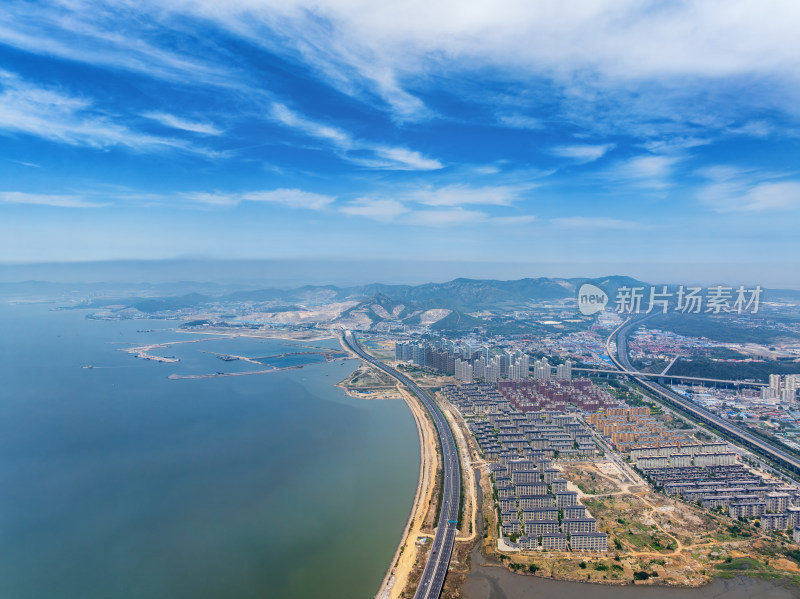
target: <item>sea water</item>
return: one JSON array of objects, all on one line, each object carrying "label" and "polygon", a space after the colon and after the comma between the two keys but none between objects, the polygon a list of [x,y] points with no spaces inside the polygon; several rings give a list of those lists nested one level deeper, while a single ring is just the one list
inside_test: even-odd
[{"label": "sea water", "polygon": [[[410,511],[418,479],[419,447],[414,420],[402,400],[370,401],[348,397],[334,385],[357,367],[356,360],[324,362],[319,355],[296,355],[263,365],[218,359],[216,353],[262,358],[323,347],[339,348],[335,340],[299,342],[211,336],[177,332],[178,321],[131,320],[101,321],[87,319],[84,310],[55,310],[48,304],[0,305],[0,597],[7,599],[103,598],[228,598],[353,598],[373,596],[390,562]],[[123,351],[131,346],[203,339],[154,349],[150,354],[177,357],[178,363],[147,362]],[[169,374],[228,373],[300,364],[304,367],[260,375],[171,380]]]}]

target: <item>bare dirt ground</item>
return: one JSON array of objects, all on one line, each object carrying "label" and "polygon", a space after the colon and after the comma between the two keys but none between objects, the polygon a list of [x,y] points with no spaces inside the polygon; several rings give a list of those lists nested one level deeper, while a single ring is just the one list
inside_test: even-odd
[{"label": "bare dirt ground", "polygon": [[737,559],[745,565],[739,573],[749,570],[755,575],[774,576],[800,574],[798,564],[782,555],[786,548],[794,547],[785,536],[763,532],[751,524],[734,522],[726,517],[658,493],[648,486],[624,484],[616,465],[606,460],[557,464],[581,495],[581,500],[597,520],[597,529],[609,534],[609,550],[605,553],[550,553],[527,551],[503,555],[497,548],[493,501],[484,501],[484,513],[492,513],[489,538],[484,542],[483,549],[488,556],[501,561],[511,570],[529,573],[532,563],[537,574],[560,579],[616,583],[630,583],[635,573],[647,572],[650,578],[636,584],[665,584],[679,586],[698,586],[706,583],[729,566],[737,566]]},{"label": "bare dirt ground", "polygon": [[344,389],[348,395],[365,399],[399,399],[404,397],[398,390],[395,380],[384,373],[366,364],[362,363],[354,372],[336,385]]}]

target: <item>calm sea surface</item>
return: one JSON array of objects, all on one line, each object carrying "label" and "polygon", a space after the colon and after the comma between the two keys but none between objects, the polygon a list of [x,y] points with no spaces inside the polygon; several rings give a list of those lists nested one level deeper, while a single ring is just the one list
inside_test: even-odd
[{"label": "calm sea surface", "polygon": [[[373,596],[390,562],[411,507],[418,477],[419,451],[415,422],[402,401],[369,401],[350,398],[334,385],[358,365],[354,361],[323,363],[318,356],[292,356],[271,361],[268,357],[317,347],[339,347],[335,341],[295,343],[271,340],[219,339],[171,346],[153,353],[180,358],[180,363],[166,364],[137,359],[119,349],[141,344],[209,338],[173,332],[175,321],[88,321],[83,311],[53,311],[50,305],[0,305],[0,599],[300,598],[350,599]],[[262,375],[168,381],[168,374],[197,374],[262,369],[266,367],[241,361],[225,362],[208,352],[244,355],[271,365],[306,364],[302,369]]]}]

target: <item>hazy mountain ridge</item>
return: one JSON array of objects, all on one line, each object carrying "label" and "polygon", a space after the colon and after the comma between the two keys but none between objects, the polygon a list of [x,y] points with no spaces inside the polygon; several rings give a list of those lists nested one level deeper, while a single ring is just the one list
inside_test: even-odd
[{"label": "hazy mountain ridge", "polygon": [[[252,304],[261,311],[273,313],[304,310],[337,302],[350,304],[333,322],[370,322],[374,324],[387,321],[402,322],[406,324],[436,323],[436,328],[460,323],[466,326],[469,312],[524,309],[533,302],[574,298],[582,284],[590,283],[603,289],[613,303],[618,289],[624,286],[649,288],[649,284],[627,276],[616,275],[597,278],[552,278],[544,277],[507,280],[457,278],[446,282],[415,285],[373,284],[344,287],[332,285],[307,285],[291,289],[232,289],[228,286],[190,282],[125,284],[117,283],[66,284],[31,281],[16,283],[0,283],[0,295],[11,298],[51,296],[72,304],[70,308],[91,308],[122,307],[151,315],[189,309],[237,304]],[[772,301],[796,301],[800,299],[800,290],[766,290],[762,299]],[[678,286],[667,285],[673,293]]]}]

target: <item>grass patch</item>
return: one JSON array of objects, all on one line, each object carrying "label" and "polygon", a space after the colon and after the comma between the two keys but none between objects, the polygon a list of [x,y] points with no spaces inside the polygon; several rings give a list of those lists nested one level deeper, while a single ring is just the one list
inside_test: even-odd
[{"label": "grass patch", "polygon": [[760,570],[768,567],[755,559],[748,557],[738,557],[717,565],[717,569],[724,571],[737,571]]}]

